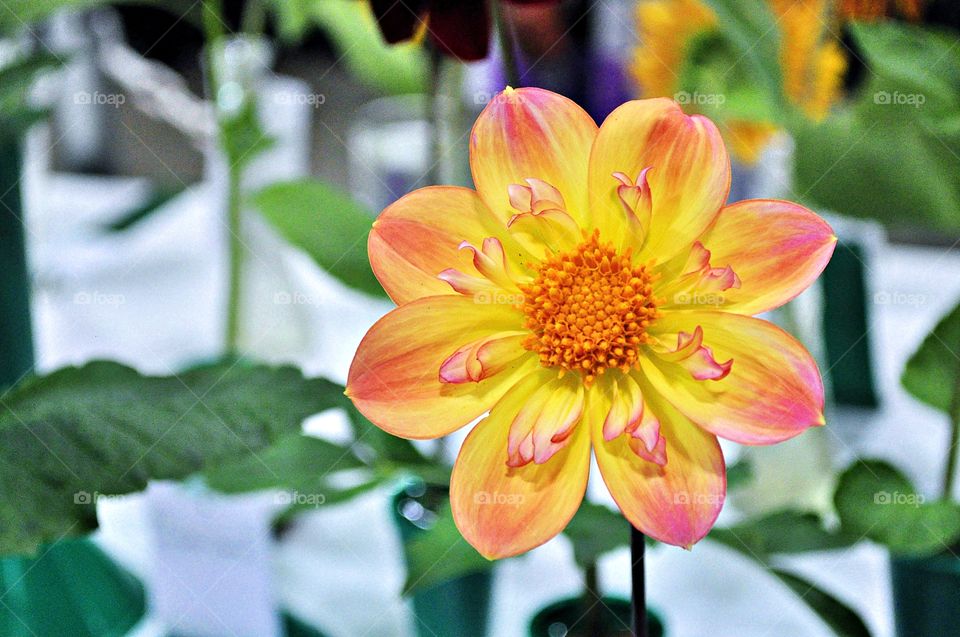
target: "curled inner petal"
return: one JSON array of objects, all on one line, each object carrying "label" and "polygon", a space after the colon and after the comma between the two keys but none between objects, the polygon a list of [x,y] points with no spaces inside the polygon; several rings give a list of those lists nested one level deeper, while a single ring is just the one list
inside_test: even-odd
[{"label": "curled inner petal", "polygon": [[673,305],[723,305],[724,297],[721,293],[731,289],[738,289],[742,286],[740,278],[730,265],[716,267],[711,264],[711,252],[699,241],[695,241],[679,276],[659,291]]},{"label": "curled inner petal", "polygon": [[678,364],[688,370],[695,380],[720,380],[726,377],[732,369],[733,358],[721,364],[715,360],[712,349],[703,345],[704,336],[702,327],[698,325],[692,334],[682,331],[677,333],[677,344],[675,349],[666,351],[658,351],[659,357],[664,360]]},{"label": "curled inner petal", "polygon": [[507,227],[513,236],[530,252],[542,258],[547,257],[547,249],[558,252],[576,244],[581,235],[579,227],[571,216],[563,210],[557,209],[547,209],[540,212],[526,212],[514,215],[508,222]]},{"label": "curled inner petal", "polygon": [[511,362],[524,353],[521,343],[525,334],[521,331],[514,332],[499,332],[464,345],[444,360],[439,371],[439,379],[441,383],[458,384],[469,382],[479,382],[507,368]]},{"label": "curled inner petal", "polygon": [[541,258],[545,256],[546,248],[558,252],[575,244],[579,240],[581,233],[579,226],[572,216],[567,212],[562,194],[554,187],[546,182],[536,179],[526,179],[528,186],[512,184],[508,187],[509,199],[512,207],[518,212],[509,219],[507,227],[513,236],[527,249]]},{"label": "curled inner petal", "polygon": [[460,249],[470,250],[473,254],[473,263],[478,272],[494,283],[507,290],[517,290],[516,279],[523,278],[511,271],[501,240],[494,237],[488,237],[483,240],[482,247],[478,249],[467,241],[460,243]]},{"label": "curled inner petal", "polygon": [[464,295],[478,297],[491,296],[502,291],[502,288],[488,279],[467,274],[459,270],[452,268],[448,268],[439,273],[436,277],[447,283],[457,292]]},{"label": "curled inner petal", "polygon": [[609,442],[623,435],[628,436],[630,449],[641,458],[662,466],[667,462],[665,441],[660,433],[660,422],[644,400],[639,384],[628,374],[624,374],[619,379],[612,381],[609,388],[610,398],[610,409],[604,420],[602,430],[604,441]]},{"label": "curled inner petal", "polygon": [[507,466],[520,467],[532,462],[542,465],[566,445],[583,412],[585,391],[583,385],[568,379],[557,378],[534,389],[529,398],[520,409],[511,425],[508,440],[508,450]]},{"label": "curled inner petal", "polygon": [[565,201],[560,191],[548,183],[538,179],[529,178],[524,180],[529,185],[525,186],[517,184],[508,185],[508,194],[511,206],[518,211],[538,213],[550,209],[565,210]]},{"label": "curled inner petal", "polygon": [[620,184],[617,188],[617,194],[626,216],[628,232],[624,234],[623,246],[630,245],[641,247],[649,231],[653,206],[651,190],[646,176],[652,167],[646,167],[640,173],[634,182],[625,173],[616,172],[612,175]]}]

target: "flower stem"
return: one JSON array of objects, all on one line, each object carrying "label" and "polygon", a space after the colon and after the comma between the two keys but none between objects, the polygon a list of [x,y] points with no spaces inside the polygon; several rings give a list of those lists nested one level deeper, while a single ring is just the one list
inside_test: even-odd
[{"label": "flower stem", "polygon": [[443,80],[443,53],[435,46],[428,46],[430,59],[429,98],[428,110],[430,121],[430,151],[427,158],[428,168],[425,177],[428,185],[438,185],[440,180],[440,161],[442,152],[444,129],[442,101],[444,97],[442,86]]},{"label": "flower stem", "polygon": [[512,29],[506,18],[502,0],[495,0],[492,4],[496,30],[508,86],[516,88],[521,87],[521,75],[516,54]]},{"label": "flower stem", "polygon": [[248,35],[257,36],[262,34],[265,28],[266,22],[266,9],[263,0],[248,0],[241,18],[241,25],[240,30]]},{"label": "flower stem", "polygon": [[947,461],[943,477],[943,497],[948,500],[952,497],[957,466],[960,442],[960,367],[957,367],[955,376],[953,392],[949,410],[950,429]]},{"label": "flower stem", "polygon": [[631,594],[633,621],[633,633],[635,637],[648,637],[648,629],[646,611],[645,570],[645,538],[643,534],[631,525],[631,559],[632,589]]},{"label": "flower stem", "polygon": [[[225,354],[229,356],[235,354],[238,349],[241,298],[243,245],[241,238],[241,195],[240,190],[241,168],[230,164],[228,168],[228,186],[226,208],[228,282],[224,334],[224,344]],[[202,17],[205,39],[207,70],[207,91],[214,108],[217,125],[217,133],[219,144],[224,145],[226,133],[223,120],[217,111],[217,98],[220,86],[217,52],[222,40],[225,36],[221,0],[206,0],[202,5]]]},{"label": "flower stem", "polygon": [[584,610],[586,614],[586,625],[588,630],[588,634],[598,636],[603,635],[603,606],[601,602],[601,597],[597,564],[594,562],[587,565],[584,569],[584,596],[583,600]]},{"label": "flower stem", "polygon": [[224,345],[227,356],[237,354],[239,346],[240,314],[242,291],[243,244],[241,239],[242,225],[240,183],[240,169],[232,166],[229,170],[228,185],[227,213],[228,251],[228,288],[226,312],[225,339]]}]

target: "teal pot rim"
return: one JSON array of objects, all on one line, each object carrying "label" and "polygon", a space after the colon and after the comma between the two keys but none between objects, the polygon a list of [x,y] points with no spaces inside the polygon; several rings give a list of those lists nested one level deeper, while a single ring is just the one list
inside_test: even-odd
[{"label": "teal pot rim", "polygon": [[[541,608],[530,621],[528,629],[529,637],[549,637],[549,621],[552,615],[565,611],[572,607],[581,607],[583,600],[581,596],[559,599]],[[602,599],[604,604],[613,612],[622,616],[631,617],[632,603],[628,600],[620,597],[604,595]],[[658,614],[648,606],[647,612],[648,622],[650,626],[650,637],[665,637],[666,631],[662,620]]]}]

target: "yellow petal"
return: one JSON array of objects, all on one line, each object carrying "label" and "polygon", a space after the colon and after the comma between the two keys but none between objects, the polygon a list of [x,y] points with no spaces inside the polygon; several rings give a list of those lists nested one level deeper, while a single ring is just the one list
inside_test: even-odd
[{"label": "yellow petal", "polygon": [[464,240],[480,246],[487,237],[498,237],[506,248],[507,257],[520,264],[523,251],[510,236],[504,224],[496,220],[475,191],[462,187],[437,186],[419,189],[401,198],[385,209],[374,224],[368,240],[368,252],[374,273],[392,299],[400,305],[419,298],[456,293],[450,284],[437,278],[442,272],[452,268],[468,274],[475,273],[469,251],[462,251],[459,247]]},{"label": "yellow petal", "polygon": [[597,125],[584,110],[567,98],[545,90],[534,88],[508,89],[491,101],[477,119],[470,136],[470,162],[474,182],[480,195],[495,215],[505,223],[516,213],[527,211],[514,209],[511,203],[510,186],[527,184],[527,179],[541,180],[558,190],[564,200],[567,212],[578,222],[585,220],[587,212],[587,169],[591,146],[597,133]]},{"label": "yellow petal", "polygon": [[375,424],[389,433],[406,438],[436,438],[456,430],[481,415],[524,375],[537,367],[536,356],[521,349],[516,341],[517,358],[491,376],[482,378],[479,382],[450,383],[440,381],[441,366],[463,346],[501,332],[515,331],[522,321],[521,314],[504,306],[475,304],[468,296],[448,295],[416,300],[391,311],[372,327],[361,342],[351,366],[348,378],[347,393],[359,410]]},{"label": "yellow petal", "polygon": [[726,200],[730,183],[730,162],[719,132],[714,124],[702,116],[687,116],[672,99],[633,100],[615,109],[602,124],[591,152],[589,176],[592,227],[598,227],[606,240],[615,240],[629,229],[618,190],[621,183],[613,173],[624,173],[628,179],[636,180],[645,169],[651,168],[646,175],[652,202],[648,232],[640,257],[641,261],[653,258],[662,261],[687,248],[710,224]]},{"label": "yellow petal", "polygon": [[646,384],[642,384],[643,397],[660,424],[660,433],[665,443],[666,464],[661,467],[655,462],[641,457],[630,447],[641,442],[623,434],[610,441],[604,439],[603,424],[610,405],[608,397],[598,392],[589,393],[585,424],[589,425],[595,453],[602,476],[611,494],[626,518],[642,532],[659,541],[688,548],[706,535],[718,516],[725,498],[726,482],[724,460],[716,437],[701,429],[671,406]]},{"label": "yellow petal", "polygon": [[456,523],[465,539],[487,558],[496,559],[523,553],[547,541],[562,531],[579,507],[586,489],[590,463],[589,431],[579,424],[573,428],[568,443],[543,464],[529,463],[519,467],[508,467],[508,442],[511,426],[527,401],[535,384],[557,376],[553,372],[539,371],[533,374],[535,383],[526,382],[518,390],[509,392],[474,429],[465,440],[451,475],[451,506]]},{"label": "yellow petal", "polygon": [[736,314],[711,311],[665,311],[650,328],[662,334],[693,333],[702,328],[703,345],[710,347],[715,361],[733,361],[729,372],[719,380],[695,380],[688,369],[655,356],[646,357],[641,361],[643,372],[655,389],[680,411],[707,431],[742,444],[771,444],[791,438],[810,427],[823,424],[823,385],[815,362],[809,353],[796,339],[768,321]]},{"label": "yellow petal", "polygon": [[[829,262],[836,244],[836,237],[828,224],[813,212],[797,204],[776,200],[747,200],[723,208],[712,226],[700,240],[709,253],[711,265],[731,268],[737,275],[739,286],[717,291],[695,288],[682,294],[666,294],[667,302],[672,305],[699,306],[715,305],[726,311],[753,315],[778,307],[795,297],[813,283]],[[678,298],[684,303],[676,304]]]}]

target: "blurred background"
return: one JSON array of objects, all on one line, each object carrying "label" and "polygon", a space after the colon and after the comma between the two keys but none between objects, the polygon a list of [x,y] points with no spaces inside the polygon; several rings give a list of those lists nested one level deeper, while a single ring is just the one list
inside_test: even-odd
[{"label": "blurred background", "polygon": [[592,608],[615,617],[630,597],[628,530],[599,480],[592,480],[587,504],[566,534],[527,554],[492,565],[471,552],[437,498],[463,434],[441,444],[389,442],[349,409],[341,394],[353,352],[366,330],[392,307],[366,264],[366,234],[378,211],[412,189],[435,183],[470,185],[466,140],[477,113],[506,85],[547,87],[579,102],[599,121],[628,98],[664,96],[716,120],[735,159],[732,198],[781,197],[802,202],[830,219],[841,242],[820,284],[770,317],[799,337],[817,356],[829,388],[828,426],[774,448],[725,447],[732,491],[717,532],[692,551],[652,546],[647,558],[649,604],[670,637],[796,635],[948,636],[960,599],[960,562],[951,550],[960,535],[951,461],[960,409],[960,250],[960,9],[954,1],[784,0],[566,0],[555,2],[304,0],[156,0],[119,4],[89,0],[0,0],[0,243],[2,403],[1,504],[0,635],[275,636],[599,635],[584,619]]}]

